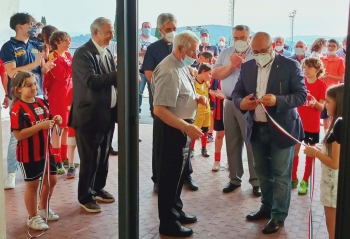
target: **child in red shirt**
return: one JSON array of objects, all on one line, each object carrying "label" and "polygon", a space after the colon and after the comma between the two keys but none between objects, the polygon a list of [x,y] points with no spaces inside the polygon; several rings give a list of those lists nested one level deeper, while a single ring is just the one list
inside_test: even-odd
[{"label": "child in red shirt", "polygon": [[[305,137],[303,140],[306,144],[313,145],[319,143],[320,121],[320,116],[321,112],[324,108],[326,89],[327,89],[326,85],[323,81],[318,79],[320,77],[325,73],[325,69],[323,64],[321,60],[317,58],[308,58],[303,61],[302,66],[305,76],[305,83],[308,93],[308,98],[306,103],[302,106],[298,107],[298,111],[302,122],[305,133]],[[300,183],[300,187],[298,191],[299,194],[306,194],[308,190],[308,182],[311,172],[312,160],[314,160],[314,157],[306,157],[305,170],[303,179]],[[298,184],[297,171],[298,164],[299,160],[298,154],[300,149],[300,144],[297,144],[295,148],[293,164],[292,175],[292,187],[296,188]]]}]

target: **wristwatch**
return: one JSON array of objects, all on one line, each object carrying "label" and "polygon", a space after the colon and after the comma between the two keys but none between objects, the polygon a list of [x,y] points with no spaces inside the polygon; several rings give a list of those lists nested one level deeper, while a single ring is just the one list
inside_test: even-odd
[{"label": "wristwatch", "polygon": [[5,98],[8,98],[8,95],[6,93]]}]

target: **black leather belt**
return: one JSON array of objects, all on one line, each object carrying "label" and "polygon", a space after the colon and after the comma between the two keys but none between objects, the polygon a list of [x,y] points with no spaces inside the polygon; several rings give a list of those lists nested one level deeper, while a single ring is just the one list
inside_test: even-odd
[{"label": "black leather belt", "polygon": [[193,124],[194,122],[194,120],[192,119],[183,119],[184,121],[190,124]]},{"label": "black leather belt", "polygon": [[227,100],[232,101],[232,98],[230,97],[225,97]]},{"label": "black leather belt", "polygon": [[255,124],[259,126],[266,126],[269,124],[266,122],[254,121],[254,125]]}]

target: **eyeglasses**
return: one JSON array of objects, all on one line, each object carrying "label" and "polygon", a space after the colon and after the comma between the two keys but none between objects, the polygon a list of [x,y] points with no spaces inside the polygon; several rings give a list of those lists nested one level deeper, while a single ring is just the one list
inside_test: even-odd
[{"label": "eyeglasses", "polygon": [[269,50],[272,45],[268,46],[267,48],[263,49],[260,50],[260,52],[255,50],[252,50],[252,55],[256,56],[260,53],[263,54],[267,54]]},{"label": "eyeglasses", "polygon": [[327,45],[327,47],[332,48],[337,48],[337,46],[335,45]]}]

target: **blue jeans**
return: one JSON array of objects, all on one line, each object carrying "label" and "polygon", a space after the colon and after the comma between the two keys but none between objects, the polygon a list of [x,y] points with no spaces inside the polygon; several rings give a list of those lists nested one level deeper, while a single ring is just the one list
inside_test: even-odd
[{"label": "blue jeans", "polygon": [[151,89],[151,85],[149,81],[147,79],[145,75],[145,74],[140,73],[141,78],[141,82],[139,84],[139,113],[141,113],[142,109],[141,110],[143,96],[142,95],[146,85],[147,83],[147,87],[149,94],[149,102],[151,114],[153,117],[153,97]]},{"label": "blue jeans", "polygon": [[271,212],[271,218],[280,221],[284,221],[288,214],[291,196],[291,179],[292,163],[294,152],[294,146],[282,149],[277,146],[273,138],[267,125],[259,125],[254,123],[251,141],[251,144],[254,157],[254,168],[259,180],[262,194],[261,199],[262,204],[260,210],[268,211]]},{"label": "blue jeans", "polygon": [[10,138],[8,147],[7,158],[7,172],[9,173],[13,173],[17,171],[18,169],[18,163],[16,159],[16,151],[17,141],[15,137],[13,132],[10,133]]}]

